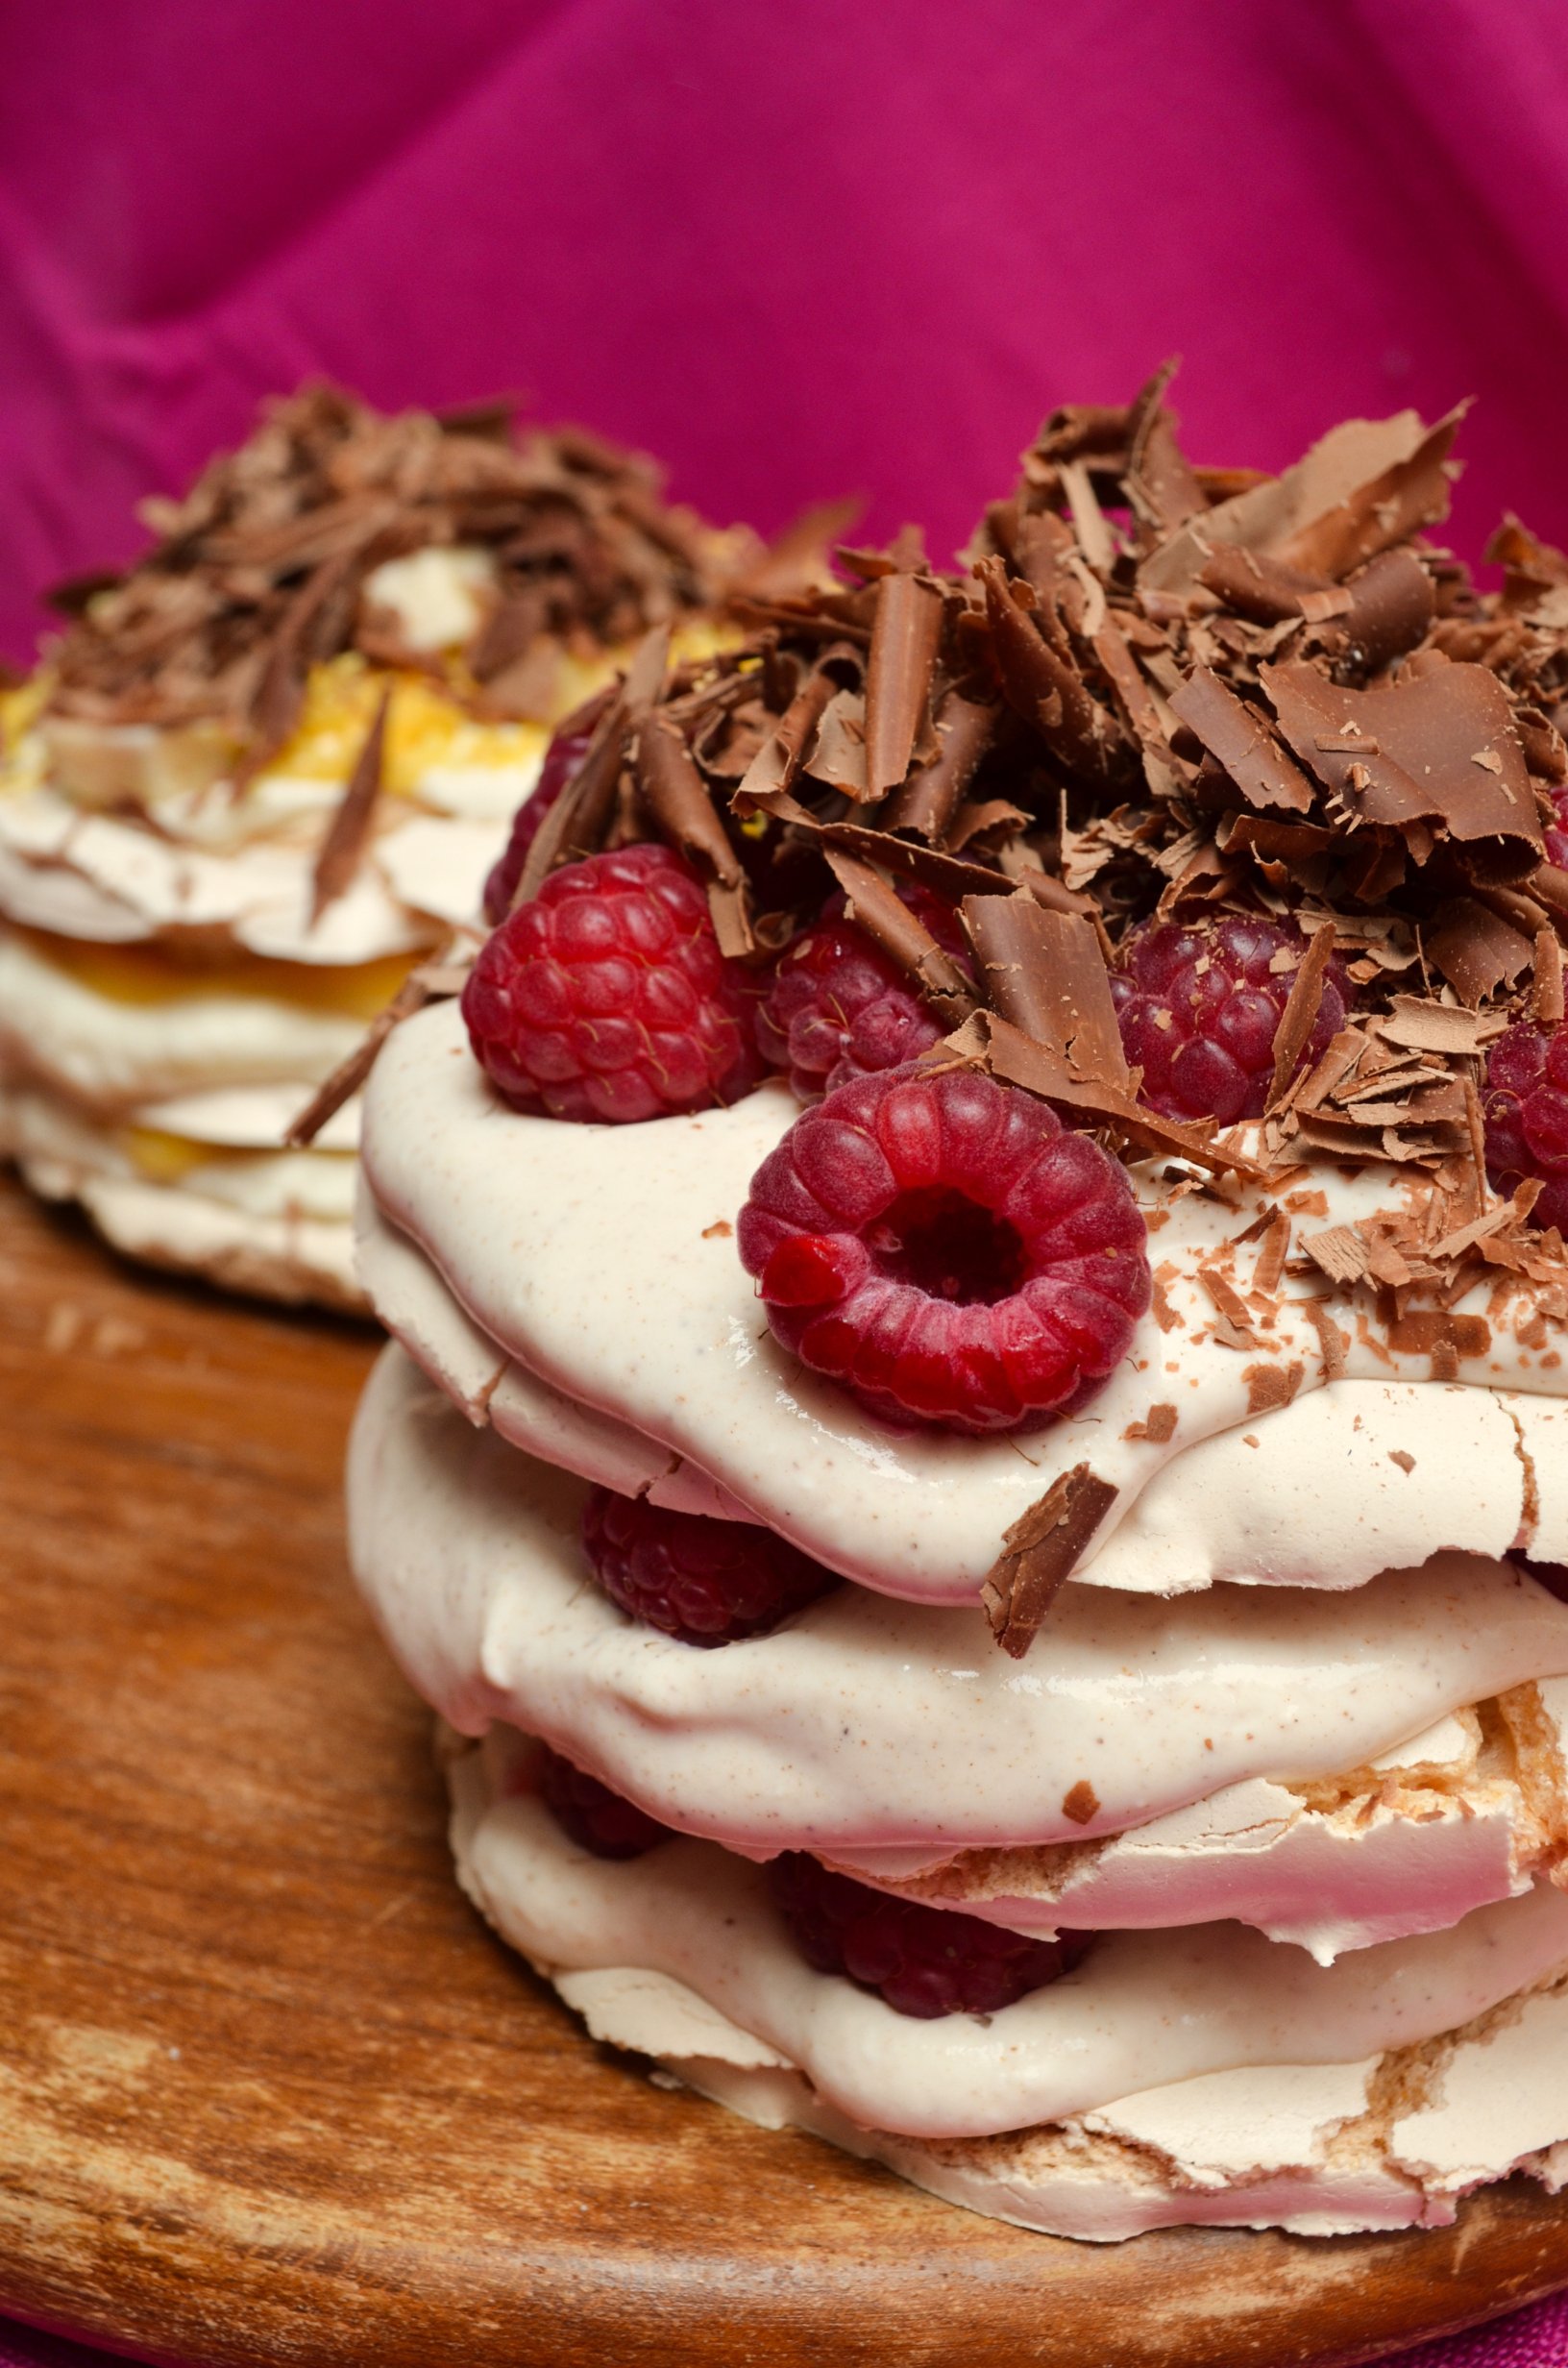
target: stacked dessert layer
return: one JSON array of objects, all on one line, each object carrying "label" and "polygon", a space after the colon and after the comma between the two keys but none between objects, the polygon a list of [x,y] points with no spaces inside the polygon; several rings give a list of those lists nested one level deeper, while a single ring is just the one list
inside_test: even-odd
[{"label": "stacked dessert layer", "polygon": [[756,2119],[809,2129],[977,2210],[1088,2239],[1202,2221],[1323,2232],[1442,2223],[1471,2187],[1520,2167],[1556,2188],[1568,2157],[1568,1382],[1565,1377],[1568,1073],[1553,844],[1564,753],[1545,703],[1567,667],[1541,577],[1565,565],[1531,544],[1489,605],[1413,530],[1443,514],[1449,429],[1353,423],[1278,481],[1188,470],[1157,380],[1131,407],[1051,421],[965,579],[934,577],[913,548],[845,555],[845,589],[763,604],[748,647],[657,689],[640,684],[560,794],[553,851],[464,984],[387,1035],[366,1087],[358,1254],[365,1287],[393,1336],[359,1411],[348,1482],[355,1569],[404,1670],[440,1715],[460,1877],[478,1906],[590,2026]]},{"label": "stacked dessert layer", "polygon": [[214,462],[182,502],[147,506],[159,540],[130,573],[61,591],[75,621],[28,683],[0,702],[0,1139],[39,1192],[78,1198],[121,1249],[267,1295],[356,1304],[351,1227],[356,1104],[349,1099],[308,1144],[285,1148],[286,1131],[416,966],[480,916],[482,891],[514,812],[535,784],[552,727],[612,679],[615,656],[661,623],[692,653],[717,646],[706,617],[757,553],[747,535],[722,536],[661,501],[650,465],[575,433],[513,439],[507,413],[383,418],[332,390],[315,389],[271,407],[247,445]]}]

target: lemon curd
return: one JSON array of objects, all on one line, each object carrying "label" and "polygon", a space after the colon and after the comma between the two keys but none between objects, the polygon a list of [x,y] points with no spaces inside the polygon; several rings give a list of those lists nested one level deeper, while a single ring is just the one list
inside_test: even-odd
[{"label": "lemon curd", "polygon": [[258,998],[369,1022],[383,1009],[422,956],[418,951],[398,952],[355,964],[315,965],[237,953],[206,960],[159,942],[110,945],[73,939],[12,924],[12,933],[38,957],[94,993],[122,1004],[165,1005],[208,997],[236,995]]}]

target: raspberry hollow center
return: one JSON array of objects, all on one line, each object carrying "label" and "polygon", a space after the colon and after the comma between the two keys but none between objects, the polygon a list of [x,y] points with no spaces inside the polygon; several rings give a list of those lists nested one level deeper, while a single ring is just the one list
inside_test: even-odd
[{"label": "raspberry hollow center", "polygon": [[957,1190],[926,1187],[899,1195],[879,1220],[868,1227],[865,1239],[877,1268],[889,1279],[913,1286],[927,1295],[957,1305],[993,1305],[1017,1293],[1028,1270],[1023,1241],[1010,1221]]}]

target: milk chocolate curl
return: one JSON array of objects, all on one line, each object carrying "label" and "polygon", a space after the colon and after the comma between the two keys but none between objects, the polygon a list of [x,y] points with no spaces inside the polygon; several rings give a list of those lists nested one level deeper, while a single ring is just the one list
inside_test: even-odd
[{"label": "milk chocolate curl", "polygon": [[1236,696],[1208,666],[1199,665],[1169,700],[1172,710],[1220,764],[1251,807],[1306,813],[1312,807],[1314,793],[1311,780],[1279,744],[1264,718]]},{"label": "milk chocolate curl", "polygon": [[839,686],[820,666],[813,669],[796,692],[768,740],[758,749],[740,782],[731,802],[744,812],[747,802],[791,787],[800,772],[805,753],[821,717]]},{"label": "milk chocolate curl", "polygon": [[1025,1656],[1060,1588],[1081,1559],[1115,1499],[1118,1491],[1097,1476],[1085,1461],[1058,1478],[1041,1499],[1005,1532],[1002,1552],[982,1584],[981,1596],[995,1641],[1014,1659]]},{"label": "milk chocolate curl", "polygon": [[382,781],[382,760],[391,692],[390,684],[382,691],[373,721],[342,796],[332,815],[314,865],[309,926],[313,928],[330,906],[345,893],[355,876],[367,846]]},{"label": "milk chocolate curl", "polygon": [[[1288,567],[1267,555],[1232,546],[1220,546],[1199,570],[1198,580],[1241,615],[1264,627],[1307,614],[1306,598],[1332,589],[1331,579]],[[1347,590],[1338,594],[1334,614],[1349,610],[1352,602]]]},{"label": "milk chocolate curl", "polygon": [[940,843],[995,733],[996,711],[949,693],[943,703],[935,727],[941,752],[934,760],[911,774],[891,801],[882,821],[889,831],[909,831],[932,844]]},{"label": "milk chocolate curl", "polygon": [[966,897],[961,912],[977,958],[981,982],[998,1015],[1061,1056],[1079,1077],[1106,1082],[1125,1093],[1131,1085],[1103,956],[1094,929],[1082,919],[1046,909],[1025,891],[1012,896]]},{"label": "milk chocolate curl", "polygon": [[1066,762],[1105,779],[1116,773],[1127,745],[1118,722],[1090,697],[1082,680],[1049,644],[1028,611],[1019,605],[999,562],[982,561],[975,572],[986,587],[987,613],[1007,701]]},{"label": "milk chocolate curl", "polygon": [[1547,928],[1537,934],[1533,959],[1532,1015],[1539,1024],[1549,1026],[1558,1025],[1564,1018],[1564,983],[1561,946],[1554,930]]},{"label": "milk chocolate curl", "polygon": [[1289,994],[1276,1029],[1273,1043],[1274,1070],[1270,1105],[1277,1102],[1289,1083],[1315,1026],[1321,1005],[1324,976],[1335,948],[1335,934],[1333,922],[1323,924],[1313,932],[1293,979]]},{"label": "milk chocolate curl", "polygon": [[926,710],[927,701],[943,623],[943,598],[936,586],[907,573],[885,575],[878,584],[866,690],[867,793],[873,802],[905,779]]},{"label": "milk chocolate curl", "polygon": [[1335,625],[1366,672],[1375,672],[1420,644],[1432,624],[1435,606],[1433,580],[1412,552],[1403,548],[1383,553],[1346,585],[1352,604]]},{"label": "milk chocolate curl", "polygon": [[823,848],[825,858],[848,900],[851,918],[896,962],[948,1026],[959,1025],[976,1006],[973,991],[961,970],[891,886],[869,865],[830,845]]},{"label": "milk chocolate curl", "polygon": [[737,959],[750,952],[754,945],[747,913],[744,874],[680,730],[667,718],[655,712],[644,722],[638,737],[636,774],[642,796],[664,836],[695,865],[708,886],[710,910],[723,952]]}]

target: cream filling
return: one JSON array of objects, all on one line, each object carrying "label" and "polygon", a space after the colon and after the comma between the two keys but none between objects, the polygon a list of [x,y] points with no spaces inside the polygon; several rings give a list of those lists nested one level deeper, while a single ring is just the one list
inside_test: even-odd
[{"label": "cream filling", "polygon": [[[1234,1435],[1236,1456],[1263,1457],[1262,1441],[1325,1386],[1324,1363],[1303,1286],[1290,1282],[1256,1354],[1221,1346],[1199,1270],[1235,1261],[1228,1246],[1269,1203],[1250,1191],[1175,1198],[1149,1165],[1132,1172],[1156,1221],[1150,1254],[1163,1267],[1171,1329],[1145,1316],[1126,1360],[1082,1417],[1013,1440],[890,1430],[787,1356],[770,1333],[730,1232],[755,1171],[798,1114],[786,1088],[769,1085],[730,1110],[628,1127],[573,1126],[508,1111],[493,1094],[469,1050],[460,1012],[450,1002],[419,1014],[389,1040],[367,1087],[363,1158],[380,1211],[426,1253],[463,1308],[504,1355],[559,1393],[661,1443],[811,1554],[870,1587],[932,1602],[972,1599],[1010,1525],[1081,1460],[1117,1490],[1086,1581],[1154,1478],[1206,1443]],[[1345,1369],[1351,1383],[1402,1384],[1398,1449],[1414,1467],[1377,1464],[1378,1512],[1395,1526],[1422,1519],[1448,1545],[1517,1507],[1513,1534],[1486,1539],[1493,1551],[1518,1538],[1530,1496],[1534,1551],[1568,1560],[1568,1418],[1562,1359],[1494,1324],[1490,1352],[1462,1366],[1458,1396],[1474,1413],[1457,1419],[1453,1386],[1432,1381],[1428,1357],[1395,1353],[1371,1324],[1351,1320]],[[1346,1445],[1337,1422],[1319,1417],[1318,1453],[1297,1476],[1286,1538],[1304,1507],[1311,1522],[1262,1578],[1339,1587],[1388,1560],[1386,1539],[1366,1532],[1362,1498],[1343,1485]],[[1240,1513],[1220,1511],[1209,1472],[1189,1492],[1183,1528],[1162,1540],[1163,1584],[1199,1583],[1211,1569],[1210,1527],[1274,1529],[1244,1478]],[[1376,1210],[1388,1179],[1316,1162],[1308,1180],[1327,1205],[1312,1224],[1351,1221]],[[1175,1433],[1160,1443],[1139,1434],[1155,1403],[1177,1407]],[[1259,1404],[1282,1374],[1296,1386],[1287,1409]],[[1452,1459],[1457,1435],[1471,1451],[1460,1475]],[[1481,1508],[1471,1507],[1475,1465],[1483,1471]],[[1482,1293],[1457,1312],[1482,1312]]]},{"label": "cream filling", "polygon": [[1048,1643],[1020,1666],[996,1652],[975,1609],[916,1607],[847,1586],[767,1636],[714,1650],[696,1649],[626,1618],[589,1579],[578,1542],[582,1485],[465,1424],[396,1346],[375,1368],[355,1423],[348,1467],[349,1549],[357,1579],[408,1678],[455,1728],[478,1734],[494,1719],[535,1732],[668,1823],[757,1857],[801,1846],[889,1883],[944,1867],[959,1852],[1060,1845],[1025,1884],[1011,1858],[929,1877],[922,1889],[1024,1925],[1187,1923],[1210,1914],[1243,1915],[1321,1952],[1456,1919],[1479,1900],[1506,1897],[1555,1849],[1563,1823],[1554,1692],[1520,1749],[1484,1758],[1467,1716],[1434,1739],[1433,1722],[1568,1669],[1568,1609],[1505,1566],[1451,1554],[1341,1595],[1216,1589],[1171,1603],[1098,1590],[1069,1590],[1053,1612]]},{"label": "cream filling", "polygon": [[1555,1976],[1568,1959],[1568,1898],[1549,1885],[1473,1913],[1449,1931],[1365,1949],[1327,1968],[1232,1924],[1103,1936],[1073,1973],[991,2016],[911,2020],[843,1978],[820,1975],[801,1961],[770,1901],[762,1871],[704,1841],[670,1840],[634,1862],[611,1864],[577,1850],[529,1791],[527,1739],[498,1735],[453,1766],[460,1873],[483,1913],[549,1978],[636,1967],[675,1981],[805,2076],[823,2102],[863,2129],[938,2141],[991,2136],[1088,2114],[1147,2090],[1243,2067],[1349,2064],[1433,2041]]},{"label": "cream filling", "polygon": [[296,1096],[284,1126],[319,1082],[363,1041],[364,1022],[349,1014],[309,1009],[288,999],[223,990],[220,977],[210,990],[159,1001],[135,1002],[98,992],[15,936],[0,934],[0,1057],[14,1071],[32,1075],[61,1095],[103,1110],[124,1110],[221,1088],[283,1086]]},{"label": "cream filling", "polygon": [[[1071,1575],[1081,1582],[1133,1592],[1177,1594],[1223,1581],[1251,1586],[1359,1587],[1382,1568],[1411,1566],[1449,1547],[1498,1558],[1518,1544],[1552,1560],[1568,1556],[1568,1505],[1555,1468],[1565,1426],[1560,1408],[1540,1396],[1425,1384],[1335,1381],[1276,1412],[1264,1427],[1217,1433],[1158,1470],[1103,1547]],[[431,1261],[380,1212],[362,1179],[356,1219],[358,1272],[381,1320],[457,1407],[527,1452],[628,1495],[644,1493],[676,1510],[753,1521],[760,1517],[694,1463],[623,1421],[571,1397],[515,1361],[467,1315]],[[1429,1455],[1419,1486],[1405,1460],[1418,1424]],[[1323,1471],[1334,1472],[1333,1492],[1325,1496]]]},{"label": "cream filling", "polygon": [[37,1189],[50,1197],[83,1197],[85,1186],[120,1184],[221,1203],[257,1219],[299,1217],[327,1221],[343,1231],[345,1254],[351,1256],[355,1170],[351,1152],[339,1150],[252,1149],[194,1143],[183,1146],[169,1174],[159,1174],[156,1160],[138,1161],[136,1129],[102,1126],[78,1108],[25,1085],[0,1086],[8,1147]]}]

